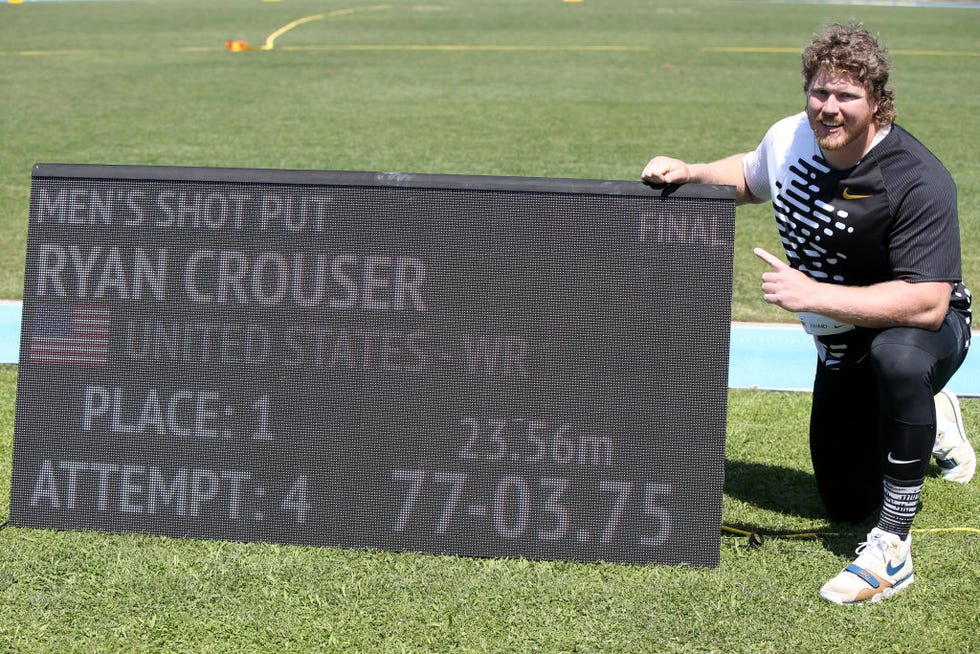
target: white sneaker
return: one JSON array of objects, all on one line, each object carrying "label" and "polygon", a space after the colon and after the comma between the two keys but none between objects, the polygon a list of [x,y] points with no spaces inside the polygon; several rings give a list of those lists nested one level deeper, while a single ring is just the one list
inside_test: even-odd
[{"label": "white sneaker", "polygon": [[976,464],[976,455],[966,435],[958,399],[953,392],[943,389],[935,398],[937,421],[937,434],[933,451],[933,455],[942,471],[943,479],[960,483],[968,483],[974,475]]},{"label": "white sneaker", "polygon": [[862,604],[868,602],[876,602],[890,597],[911,584],[914,580],[912,560],[910,551],[911,535],[903,541],[897,535],[882,531],[876,527],[867,535],[867,540],[859,545],[855,552],[860,556],[821,588],[820,594],[823,599],[836,604]]}]

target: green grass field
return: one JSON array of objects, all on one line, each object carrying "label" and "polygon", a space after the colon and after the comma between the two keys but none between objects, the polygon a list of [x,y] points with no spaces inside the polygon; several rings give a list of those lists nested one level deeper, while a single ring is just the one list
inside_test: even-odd
[{"label": "green grass field", "polygon": [[[980,289],[980,162],[976,155],[980,101],[980,11],[973,9],[844,6],[819,3],[626,0],[371,1],[355,0],[140,0],[0,4],[0,298],[21,298],[31,167],[36,162],[101,163],[514,175],[634,180],[654,153],[708,160],[753,147],[773,120],[802,108],[798,48],[824,22],[858,18],[880,34],[893,51],[899,121],[943,159],[959,184],[965,279]],[[889,651],[963,652],[980,650],[980,482],[957,487],[930,476],[913,537],[917,581],[907,592],[878,606],[841,608],[821,602],[816,589],[853,557],[852,550],[867,529],[829,524],[821,517],[806,446],[808,394],[730,392],[723,519],[729,529],[768,534],[761,547],[750,547],[746,537],[725,533],[718,569],[493,560],[7,528],[0,529],[0,652],[225,652],[682,652]],[[736,320],[787,320],[759,298],[755,244],[779,251],[770,211],[762,206],[739,209],[732,314]],[[0,370],[0,520],[7,514],[17,367]],[[241,40],[260,47],[280,28],[310,17],[275,37],[272,49],[229,53],[224,41]],[[980,435],[980,399],[963,402],[968,431]]]}]

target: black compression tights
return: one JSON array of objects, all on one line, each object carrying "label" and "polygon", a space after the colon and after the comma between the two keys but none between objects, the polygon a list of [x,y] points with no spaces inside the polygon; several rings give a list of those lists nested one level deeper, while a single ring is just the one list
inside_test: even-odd
[{"label": "black compression tights", "polygon": [[833,370],[818,362],[814,386],[810,431],[810,448],[817,486],[830,518],[835,521],[856,523],[871,517],[881,504],[883,476],[904,485],[919,482],[925,477],[935,437],[936,423],[934,396],[949,380],[965,357],[967,328],[962,317],[951,311],[938,331],[910,328],[884,329],[873,338],[869,355],[862,362]]}]

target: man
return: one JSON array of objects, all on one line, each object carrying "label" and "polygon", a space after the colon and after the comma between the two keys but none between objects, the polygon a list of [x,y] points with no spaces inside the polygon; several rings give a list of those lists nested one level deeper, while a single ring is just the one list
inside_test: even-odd
[{"label": "man", "polygon": [[816,344],[818,354],[810,423],[810,450],[819,492],[831,520],[858,523],[879,512],[876,525],[857,549],[858,558],[820,589],[822,598],[840,604],[861,603],[891,596],[913,582],[910,530],[931,456],[937,459],[945,479],[965,483],[974,475],[975,453],[966,439],[956,396],[942,389],[961,364],[969,347],[971,299],[961,279],[961,260],[955,184],[944,166],[920,143],[896,123],[893,91],[887,88],[890,67],[885,50],[860,24],[832,25],[813,37],[802,52],[806,111],[775,123],[755,150],[710,163],[691,164],[669,157],[653,157],[641,176],[652,183],[703,183],[735,185],[738,203],[771,201],[788,263],[758,247],[755,252],[770,268],[761,278],[764,301],[796,313]]}]

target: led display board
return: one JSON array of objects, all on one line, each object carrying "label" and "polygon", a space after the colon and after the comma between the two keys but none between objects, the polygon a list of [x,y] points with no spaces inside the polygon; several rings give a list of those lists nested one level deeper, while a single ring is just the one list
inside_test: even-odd
[{"label": "led display board", "polygon": [[10,519],[13,526],[147,533],[166,536],[557,560],[716,565],[719,558],[735,195],[730,186],[651,187],[638,182],[413,174],[40,164],[33,171],[19,372]]}]

